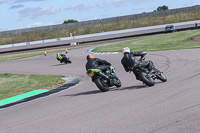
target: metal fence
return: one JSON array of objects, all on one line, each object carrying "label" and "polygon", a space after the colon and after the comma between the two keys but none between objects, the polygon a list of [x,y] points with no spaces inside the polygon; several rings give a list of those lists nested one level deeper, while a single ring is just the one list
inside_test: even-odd
[{"label": "metal fence", "polygon": [[153,12],[137,14],[124,16],[109,18],[101,19],[85,21],[74,23],[63,24],[47,26],[39,27],[30,28],[22,29],[7,31],[0,32],[0,36],[5,35],[13,35],[25,33],[39,31],[55,30],[68,28],[79,27],[84,26],[97,24],[101,24],[103,30],[103,25],[106,23],[112,22],[116,22],[121,20],[134,19],[142,18],[147,17],[151,17],[163,15],[164,16],[171,14],[179,13],[183,12],[187,12],[198,11],[200,10],[200,5],[196,5],[196,6],[189,7],[176,9],[166,10],[165,11]]},{"label": "metal fence", "polygon": [[[166,16],[171,14],[175,14],[187,12],[194,12],[195,14],[193,15],[196,15],[196,19],[198,19],[198,15],[200,15],[195,13],[197,11],[200,11],[200,5],[196,5],[196,6],[182,8],[166,10],[162,11],[155,12],[151,12],[131,15],[123,16],[108,18],[100,19],[85,21],[74,23],[63,24],[47,26],[30,28],[22,29],[7,31],[0,32],[0,36],[5,36],[10,35],[8,36],[14,35],[26,33],[33,32],[46,31],[51,30],[55,30],[71,28],[79,27],[83,27],[91,25],[98,25],[102,31],[104,31],[106,26],[106,24],[110,23],[114,23],[113,22],[120,27],[119,22],[125,20],[131,20],[129,19],[135,20],[133,19],[147,18],[159,16]],[[147,22],[149,25],[153,25],[151,23],[151,20],[148,19]],[[90,30],[90,27],[88,27],[88,30]],[[164,19],[166,18],[162,18]]]}]

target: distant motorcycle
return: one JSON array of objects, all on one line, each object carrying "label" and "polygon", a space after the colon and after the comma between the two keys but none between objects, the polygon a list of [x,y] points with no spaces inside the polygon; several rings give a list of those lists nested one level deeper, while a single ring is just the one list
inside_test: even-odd
[{"label": "distant motorcycle", "polygon": [[60,63],[66,63],[64,64],[72,63],[70,59],[65,55],[63,54],[58,54],[57,52],[57,57],[56,57],[59,62],[60,60]]},{"label": "distant motorcycle", "polygon": [[[143,67],[139,66],[141,67],[136,66],[131,68],[131,72],[132,72],[136,75],[137,75],[138,78],[137,79],[141,81],[147,85],[150,86],[154,86],[155,84],[155,79],[158,79],[162,81],[162,82],[166,82],[167,80],[166,76],[162,73],[164,72],[161,72],[157,69],[156,69],[152,72],[150,72],[147,68]],[[144,60],[146,59],[142,57],[142,58],[139,59],[139,63],[140,62]]]},{"label": "distant motorcycle", "polygon": [[113,86],[120,87],[121,87],[121,82],[117,76],[116,75],[114,68],[111,65],[110,67],[110,71],[103,72],[99,69],[88,69],[87,71],[87,75],[91,77],[93,82],[94,82],[99,89],[100,90],[103,92],[105,92],[109,90],[111,88],[108,88]]}]

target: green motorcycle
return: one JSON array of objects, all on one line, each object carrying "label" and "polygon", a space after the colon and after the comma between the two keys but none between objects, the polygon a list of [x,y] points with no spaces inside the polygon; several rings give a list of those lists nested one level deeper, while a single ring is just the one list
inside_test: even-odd
[{"label": "green motorcycle", "polygon": [[109,90],[109,87],[115,86],[117,87],[121,87],[121,82],[117,76],[116,75],[114,68],[111,65],[110,67],[110,71],[103,72],[99,69],[88,69],[87,71],[87,75],[91,77],[93,82],[94,82],[99,89],[100,90],[103,92],[105,92]]}]

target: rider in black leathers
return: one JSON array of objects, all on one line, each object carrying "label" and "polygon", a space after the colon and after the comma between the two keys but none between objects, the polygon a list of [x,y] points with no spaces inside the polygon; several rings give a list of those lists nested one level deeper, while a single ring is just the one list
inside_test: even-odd
[{"label": "rider in black leathers", "polygon": [[63,62],[67,59],[65,58],[69,59],[68,58],[66,55],[57,53],[56,59],[59,61],[60,61],[61,64]]},{"label": "rider in black leathers", "polygon": [[[128,72],[135,67],[139,67],[140,69],[147,68],[150,72],[154,72],[156,70],[155,66],[154,66],[152,61],[144,61],[140,60],[140,61],[134,56],[141,56],[141,59],[148,53],[144,52],[130,52],[130,49],[128,47],[124,47],[126,48],[123,48],[123,51],[124,55],[122,59],[121,58],[121,63],[123,66],[126,72]],[[135,73],[136,78],[138,79],[138,75]]]},{"label": "rider in black leathers", "polygon": [[111,63],[108,62],[104,60],[102,60],[98,58],[94,58],[94,56],[90,54],[88,55],[87,56],[86,70],[91,69],[99,69],[103,71],[109,70]]}]

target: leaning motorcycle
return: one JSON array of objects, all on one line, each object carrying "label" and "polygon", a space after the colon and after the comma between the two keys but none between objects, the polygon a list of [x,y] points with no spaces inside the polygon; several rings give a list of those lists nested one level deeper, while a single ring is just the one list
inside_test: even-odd
[{"label": "leaning motorcycle", "polygon": [[[139,80],[146,84],[146,85],[150,86],[154,86],[155,84],[155,79],[157,79],[163,82],[166,82],[167,80],[166,76],[162,73],[164,72],[161,72],[157,69],[155,67],[155,70],[153,72],[149,71],[150,70],[144,67],[139,66],[141,65],[136,65],[137,66],[132,67],[130,72],[133,72],[137,78],[137,80]],[[141,60],[142,61],[146,59],[142,57],[142,58],[139,59],[139,64],[140,64]]]},{"label": "leaning motorcycle", "polygon": [[70,59],[67,57],[66,58],[65,56],[64,61],[65,64],[72,63]]},{"label": "leaning motorcycle", "polygon": [[111,86],[121,87],[121,82],[117,76],[116,75],[114,68],[111,65],[110,67],[110,71],[103,72],[99,69],[88,69],[87,71],[87,75],[91,77],[93,82],[94,82],[99,89],[100,90],[103,92],[105,92],[109,90]]},{"label": "leaning motorcycle", "polygon": [[72,63],[72,61],[66,56],[62,54],[63,55],[58,54],[60,55],[57,55],[57,60],[61,62],[59,63],[63,63],[64,61],[65,64]]}]

